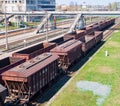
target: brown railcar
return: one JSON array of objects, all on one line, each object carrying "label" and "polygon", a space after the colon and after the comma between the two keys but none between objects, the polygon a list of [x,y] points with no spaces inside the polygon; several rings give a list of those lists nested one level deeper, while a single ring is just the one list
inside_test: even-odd
[{"label": "brown railcar", "polygon": [[54,48],[49,52],[51,52],[58,55],[59,57],[59,66],[61,67],[66,71],[71,64],[76,60],[82,56],[82,51],[81,46],[82,48],[82,42],[78,40],[72,39],[74,40],[71,40],[60,45]]},{"label": "brown railcar", "polygon": [[110,19],[103,21],[103,22],[100,26],[100,30],[103,30],[109,27],[115,23],[115,18],[111,19]]},{"label": "brown railcar", "polygon": [[95,38],[96,44],[100,42],[103,38],[103,32],[101,31],[95,31],[95,36],[94,34]]},{"label": "brown railcar", "polygon": [[54,43],[43,43],[36,45],[28,48],[20,51],[12,54],[13,57],[25,58],[27,60],[31,59],[45,52],[49,52],[50,50],[51,49],[55,47],[57,45]]},{"label": "brown railcar", "polygon": [[85,41],[82,45],[82,50],[84,53],[85,54],[91,50],[95,45],[96,44],[95,37],[93,36],[86,35],[85,37]]},{"label": "brown railcar", "polygon": [[[12,57],[7,57],[1,60],[0,61],[0,74],[18,65],[26,61],[25,60],[25,59],[18,58]],[[1,74],[0,76],[0,83],[2,83],[3,82],[1,78]]]},{"label": "brown railcar", "polygon": [[113,18],[112,20],[111,18],[111,23],[112,25],[115,24],[115,18]]},{"label": "brown railcar", "polygon": [[98,24],[93,26],[94,31],[99,31],[100,29],[100,25]]},{"label": "brown railcar", "polygon": [[101,21],[99,24],[99,31],[102,31],[106,26],[104,21]]},{"label": "brown railcar", "polygon": [[60,37],[60,38],[55,39],[49,42],[52,43],[56,43],[56,45],[59,45],[68,41],[74,38],[70,38],[64,39],[64,37]]},{"label": "brown railcar", "polygon": [[114,24],[115,22],[115,18],[111,19],[110,20],[109,18],[108,23],[110,26]]},{"label": "brown railcar", "polygon": [[86,27],[86,31],[85,29],[86,33],[86,35],[94,35],[94,31],[93,27]]},{"label": "brown railcar", "polygon": [[77,30],[77,31],[64,35],[64,39],[66,40],[70,38],[77,39],[78,39],[84,36],[85,34],[85,30]]},{"label": "brown railcar", "polygon": [[7,86],[9,93],[10,97],[12,95],[14,95],[15,98],[12,99],[19,98],[27,100],[30,98],[44,87],[52,80],[58,75],[58,56],[54,54],[48,53],[44,53],[40,55],[30,60],[29,60],[22,64],[7,71],[2,74],[2,78],[4,81],[6,86]]},{"label": "brown railcar", "polygon": [[86,34],[85,30],[77,30],[76,32],[79,36],[79,38],[78,39],[83,42],[85,41],[85,34]]},{"label": "brown railcar", "polygon": [[93,23],[86,26],[89,27],[93,27],[94,25],[98,25],[98,23]]}]

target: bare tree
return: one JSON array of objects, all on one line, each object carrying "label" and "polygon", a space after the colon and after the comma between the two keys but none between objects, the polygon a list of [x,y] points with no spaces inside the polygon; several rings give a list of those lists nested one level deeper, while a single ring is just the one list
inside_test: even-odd
[{"label": "bare tree", "polygon": [[108,6],[108,10],[114,11],[118,10],[118,7],[117,2],[112,2],[114,3],[109,3]]},{"label": "bare tree", "polygon": [[117,6],[117,2],[114,2],[112,5],[113,10],[115,10],[116,11],[118,7]]}]

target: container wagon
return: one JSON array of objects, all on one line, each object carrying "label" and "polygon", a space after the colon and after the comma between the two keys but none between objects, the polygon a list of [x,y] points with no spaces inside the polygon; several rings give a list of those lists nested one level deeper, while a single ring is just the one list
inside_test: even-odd
[{"label": "container wagon", "polygon": [[76,60],[82,56],[82,51],[81,46],[82,48],[82,42],[78,40],[72,39],[74,40],[71,40],[60,45],[56,47],[49,51],[51,52],[58,55],[59,57],[59,67],[60,67],[65,71],[63,72],[67,72],[67,70],[72,63]]},{"label": "container wagon", "polygon": [[23,50],[17,52],[12,54],[13,57],[25,58],[27,60],[31,59],[45,52],[49,52],[50,50],[51,49],[55,47],[57,45],[54,43],[40,43],[40,44],[33,46]]},{"label": "container wagon", "polygon": [[3,86],[0,84],[0,106],[4,106],[5,96],[6,98],[7,93],[7,89]]},{"label": "container wagon", "polygon": [[[1,60],[0,61],[0,74],[18,65],[26,61],[25,60],[25,59],[18,58],[12,57],[7,57]],[[1,78],[1,75],[0,77],[0,83],[4,83],[3,82]]]},{"label": "container wagon", "polygon": [[58,56],[54,54],[50,53],[44,53],[40,55],[30,60],[29,60],[22,64],[7,71],[3,73],[2,74],[2,78],[4,81],[7,88],[11,99],[12,96],[13,101],[15,100],[19,100],[23,102],[29,101],[30,98],[47,85],[51,81],[56,78],[56,77],[58,74]]}]

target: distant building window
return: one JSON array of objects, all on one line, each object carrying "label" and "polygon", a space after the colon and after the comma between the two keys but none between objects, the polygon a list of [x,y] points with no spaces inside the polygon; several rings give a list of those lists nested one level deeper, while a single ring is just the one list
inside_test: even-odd
[{"label": "distant building window", "polygon": [[50,4],[50,1],[44,1],[38,0],[38,4]]},{"label": "distant building window", "polygon": [[35,0],[31,0],[31,4],[35,4]]},{"label": "distant building window", "polygon": [[15,3],[17,3],[17,0],[15,0]]},{"label": "distant building window", "polygon": [[26,3],[29,4],[35,4],[35,0],[26,0]]},{"label": "distant building window", "polygon": [[27,6],[27,11],[35,11],[36,9],[36,7],[34,6]]},{"label": "distant building window", "polygon": [[19,0],[19,4],[20,3],[23,1]]},{"label": "distant building window", "polygon": [[12,0],[12,3],[14,3],[14,0]]}]

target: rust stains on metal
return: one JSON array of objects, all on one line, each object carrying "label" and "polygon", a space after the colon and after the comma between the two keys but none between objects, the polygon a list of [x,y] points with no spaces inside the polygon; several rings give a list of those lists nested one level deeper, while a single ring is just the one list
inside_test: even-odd
[{"label": "rust stains on metal", "polygon": [[39,44],[26,49],[20,51],[12,54],[13,57],[25,58],[27,60],[31,59],[45,52],[49,52],[50,50],[51,49],[55,47],[57,45],[54,43],[49,43],[45,42],[40,44]]}]

